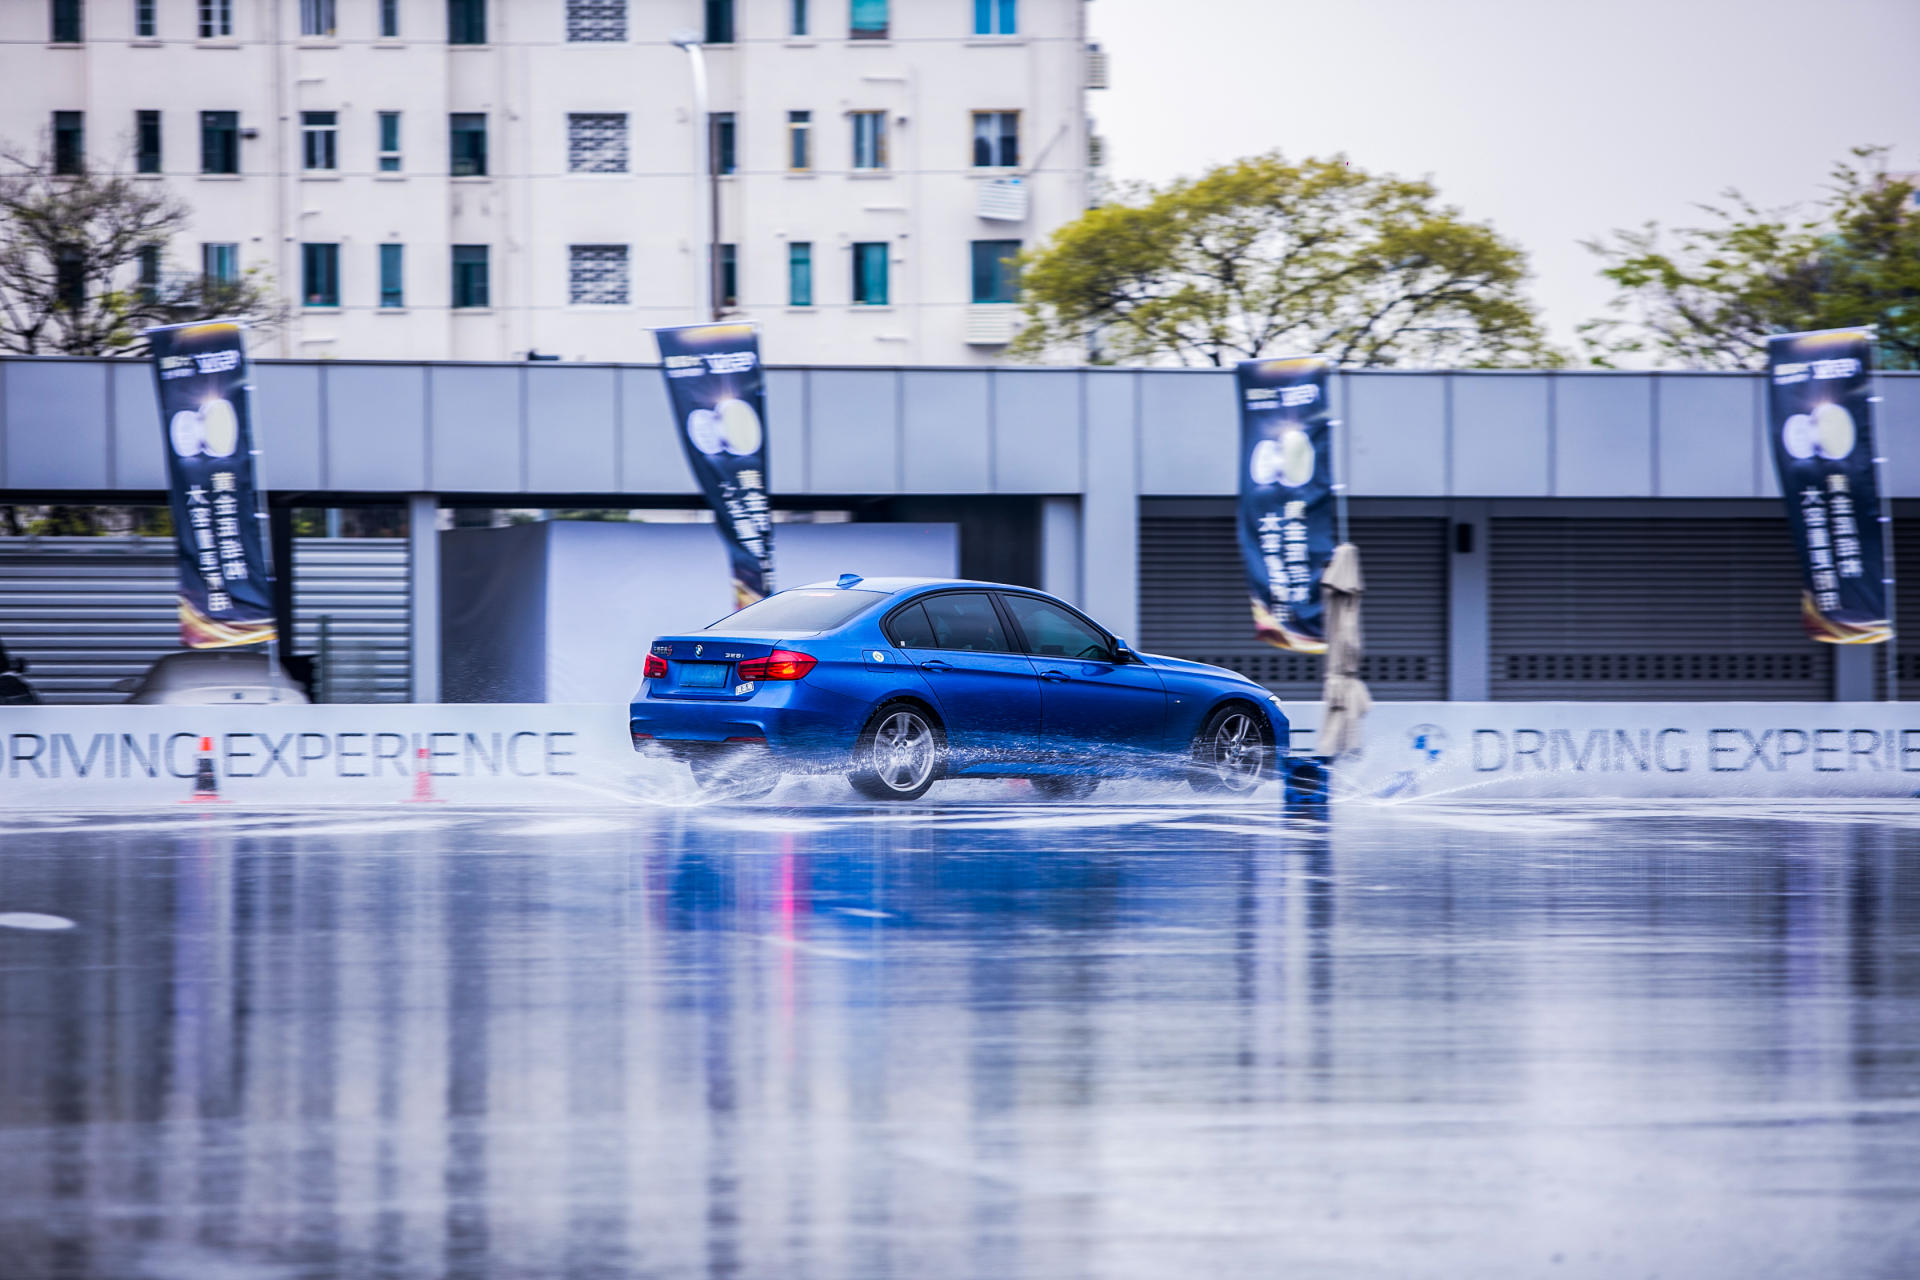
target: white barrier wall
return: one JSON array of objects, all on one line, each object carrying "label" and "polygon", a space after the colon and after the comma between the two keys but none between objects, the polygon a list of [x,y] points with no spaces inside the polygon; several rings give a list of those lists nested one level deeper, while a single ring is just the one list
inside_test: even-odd
[{"label": "white barrier wall", "polygon": [[407,801],[414,793],[424,748],[428,783],[438,800],[462,804],[582,804],[618,802],[637,765],[627,734],[625,707],[533,704],[450,705],[343,704],[245,708],[149,706],[8,708],[0,711],[0,807],[151,808],[183,801],[192,793],[200,741],[208,738],[222,799],[237,805],[365,805]]},{"label": "white barrier wall", "polygon": [[[1506,797],[1910,797],[1920,793],[1920,703],[1737,703],[1411,702],[1376,705],[1366,720],[1364,750],[1336,766],[1336,793],[1350,796],[1487,798]],[[1295,750],[1311,750],[1320,710],[1317,705],[1287,708],[1296,725]]]},{"label": "white barrier wall", "polygon": [[[425,749],[426,780],[438,800],[462,805],[617,804],[631,797],[641,775],[673,767],[636,758],[627,735],[624,705],[489,704],[369,705],[269,707],[31,707],[0,709],[0,807],[155,809],[185,800],[192,792],[200,740],[207,739],[223,799],[240,806],[401,804],[414,794]],[[1379,705],[1367,718],[1365,749],[1336,768],[1336,796],[1347,799],[1901,797],[1920,794],[1920,704],[1637,704],[1429,702]],[[1311,751],[1319,706],[1290,705],[1296,751]]]}]

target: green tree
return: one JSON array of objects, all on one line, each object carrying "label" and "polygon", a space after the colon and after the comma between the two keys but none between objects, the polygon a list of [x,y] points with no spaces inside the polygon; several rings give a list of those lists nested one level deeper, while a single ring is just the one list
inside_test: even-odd
[{"label": "green tree", "polygon": [[147,347],[140,331],[153,326],[216,318],[240,319],[257,329],[273,329],[285,316],[268,275],[256,267],[234,282],[168,270],[164,255],[168,242],[188,224],[189,210],[160,184],[83,165],[78,172],[58,173],[44,147],[36,156],[0,149],[0,350],[17,353],[86,356],[142,354]]},{"label": "green tree", "polygon": [[1600,273],[1620,288],[1608,315],[1580,326],[1596,364],[1657,362],[1697,368],[1761,368],[1768,334],[1876,324],[1883,367],[1920,369],[1920,214],[1913,180],[1887,174],[1885,148],[1862,147],[1833,169],[1833,185],[1808,213],[1798,207],[1764,210],[1736,191],[1725,192],[1721,205],[1701,205],[1707,225],[1677,229],[1670,250],[1657,223],[1583,243],[1606,262]]},{"label": "green tree", "polygon": [[1467,221],[1426,182],[1365,173],[1338,157],[1290,163],[1276,152],[1216,167],[1197,179],[1130,188],[1121,200],[1090,210],[1020,259],[1026,325],[1011,348],[1016,356],[1215,365],[1280,353],[1321,352],[1346,365],[1478,366],[1559,363],[1522,288],[1527,275],[1524,253],[1485,225]]}]

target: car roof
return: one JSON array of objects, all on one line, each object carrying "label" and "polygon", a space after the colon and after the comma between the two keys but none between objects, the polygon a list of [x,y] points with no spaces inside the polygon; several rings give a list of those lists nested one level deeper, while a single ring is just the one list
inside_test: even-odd
[{"label": "car roof", "polygon": [[[900,594],[934,588],[966,588],[1029,591],[1034,589],[1006,584],[974,580],[922,577],[879,577],[861,579],[848,585],[848,589],[890,594]],[[838,580],[829,580],[804,584],[796,589],[816,590],[839,588]]]}]

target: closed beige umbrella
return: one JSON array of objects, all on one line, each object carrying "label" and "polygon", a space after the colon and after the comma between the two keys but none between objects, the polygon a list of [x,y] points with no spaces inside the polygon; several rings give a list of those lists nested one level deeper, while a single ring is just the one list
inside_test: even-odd
[{"label": "closed beige umbrella", "polygon": [[1362,652],[1361,599],[1364,590],[1358,549],[1352,543],[1338,545],[1322,578],[1326,649],[1326,673],[1323,695],[1324,715],[1317,742],[1316,755],[1331,758],[1361,747],[1361,719],[1372,704],[1371,696],[1358,674]]}]

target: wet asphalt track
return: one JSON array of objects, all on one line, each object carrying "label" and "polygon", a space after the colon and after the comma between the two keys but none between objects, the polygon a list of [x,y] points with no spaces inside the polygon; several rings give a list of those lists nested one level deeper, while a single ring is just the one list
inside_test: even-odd
[{"label": "wet asphalt track", "polygon": [[298,814],[0,815],[0,912],[45,928],[0,927],[0,1277],[121,1277],[528,1277],[1893,1277],[1920,1274],[1920,809],[1340,805],[1326,826],[1144,790],[1054,807],[998,783],[900,812],[829,802],[803,789],[742,808],[631,804],[566,812],[402,808]]}]

